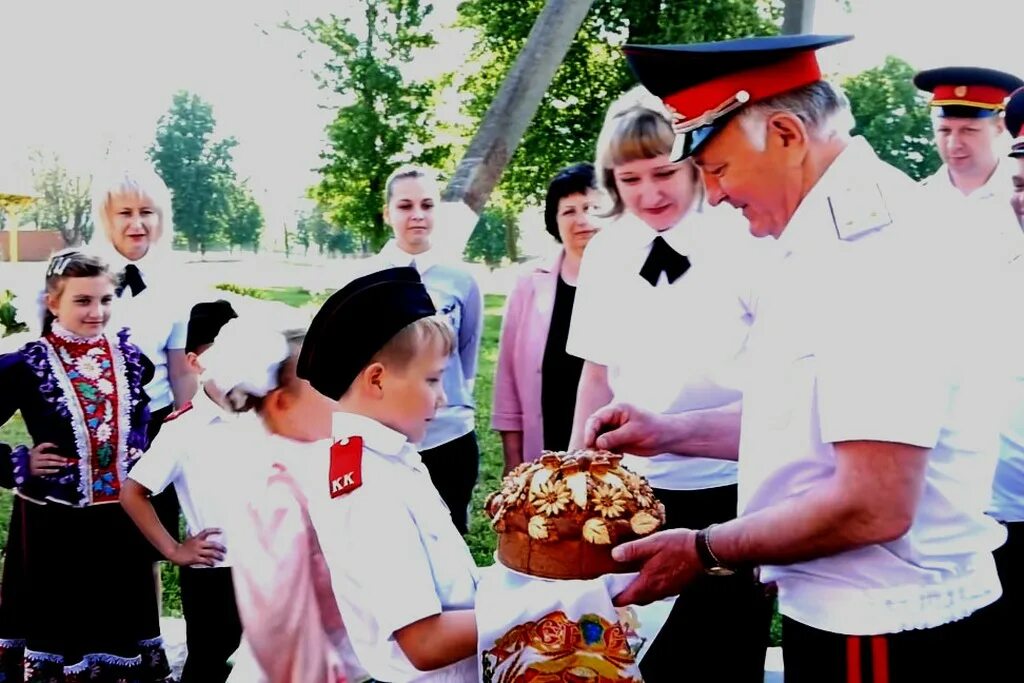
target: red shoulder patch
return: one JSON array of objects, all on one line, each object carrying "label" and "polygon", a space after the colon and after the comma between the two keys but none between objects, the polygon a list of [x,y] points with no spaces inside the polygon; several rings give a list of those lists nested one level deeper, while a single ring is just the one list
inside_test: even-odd
[{"label": "red shoulder patch", "polygon": [[168,414],[164,421],[164,423],[170,422],[180,417],[186,413],[193,409],[193,404],[189,402],[180,409]]},{"label": "red shoulder patch", "polygon": [[363,438],[358,436],[354,436],[337,440],[331,447],[330,455],[329,490],[332,498],[339,497],[359,488],[362,484],[361,464],[363,451]]}]

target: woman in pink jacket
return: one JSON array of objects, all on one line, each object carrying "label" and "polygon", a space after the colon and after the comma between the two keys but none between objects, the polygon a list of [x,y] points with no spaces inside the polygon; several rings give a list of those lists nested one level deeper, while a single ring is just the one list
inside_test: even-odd
[{"label": "woman in pink jacket", "polygon": [[584,249],[597,230],[590,220],[592,211],[597,208],[599,199],[593,165],[581,162],[561,170],[550,183],[545,200],[545,228],[563,247],[553,261],[537,267],[520,278],[508,300],[502,328],[493,399],[492,427],[501,433],[507,472],[521,462],[538,458],[542,450],[565,450],[568,445],[572,427],[577,388],[584,360],[566,353],[566,344],[575,294],[575,286]]}]

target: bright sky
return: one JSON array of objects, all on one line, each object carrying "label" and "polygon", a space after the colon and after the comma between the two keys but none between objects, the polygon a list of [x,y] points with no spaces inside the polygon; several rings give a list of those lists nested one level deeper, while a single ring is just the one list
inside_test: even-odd
[{"label": "bright sky", "polygon": [[[212,103],[221,134],[237,137],[236,169],[251,180],[271,224],[290,220],[315,175],[324,127],[331,113],[319,106],[331,102],[316,86],[305,63],[295,55],[307,45],[298,35],[276,28],[279,21],[343,12],[357,4],[351,0],[88,0],[0,0],[0,86],[0,178],[23,177],[29,152],[36,148],[60,153],[71,167],[87,172],[100,166],[108,148],[120,156],[140,154],[152,141],[157,119],[166,111],[176,90],[189,89]],[[852,13],[847,14],[837,0],[818,0],[814,30],[823,33],[855,33],[857,41],[826,51],[825,68],[847,74],[879,64],[886,54],[897,54],[919,68],[957,63],[975,64],[1024,73],[1018,34],[1024,27],[1024,5],[1011,0],[976,0],[941,3],[936,0],[851,0]],[[439,34],[444,49],[421,63],[424,70],[457,69],[463,64],[468,38],[445,32]],[[442,27],[454,18],[457,0],[436,0],[434,26]]]}]

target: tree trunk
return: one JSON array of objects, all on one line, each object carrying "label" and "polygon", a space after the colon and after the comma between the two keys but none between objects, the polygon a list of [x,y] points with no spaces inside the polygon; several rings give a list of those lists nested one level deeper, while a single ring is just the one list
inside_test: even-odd
[{"label": "tree trunk", "polygon": [[783,35],[792,35],[812,32],[815,4],[815,0],[785,0],[782,30]]},{"label": "tree trunk", "polygon": [[482,211],[540,104],[545,93],[574,39],[594,0],[547,0],[528,37],[524,47],[498,91],[469,147],[443,194],[444,201],[462,201],[478,214]]}]

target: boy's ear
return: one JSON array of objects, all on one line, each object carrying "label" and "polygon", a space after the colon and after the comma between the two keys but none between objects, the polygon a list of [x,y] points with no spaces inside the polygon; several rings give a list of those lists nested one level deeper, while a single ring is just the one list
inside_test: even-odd
[{"label": "boy's ear", "polygon": [[362,372],[358,380],[371,397],[378,398],[382,396],[387,372],[385,366],[379,362],[371,362]]},{"label": "boy's ear", "polygon": [[289,409],[292,402],[292,398],[289,392],[279,387],[268,393],[263,402],[275,412],[281,412]]},{"label": "boy's ear", "polygon": [[202,372],[202,368],[198,361],[199,355],[193,351],[187,351],[185,356],[189,369],[196,374],[200,374]]}]

